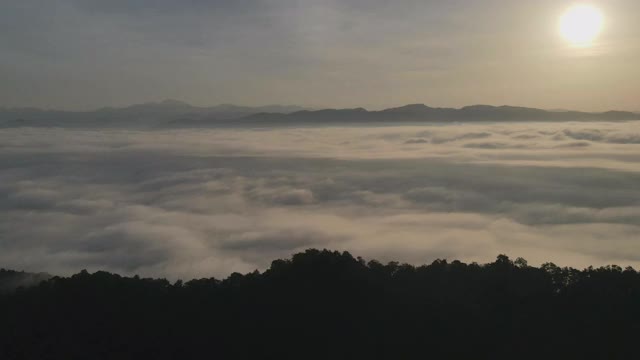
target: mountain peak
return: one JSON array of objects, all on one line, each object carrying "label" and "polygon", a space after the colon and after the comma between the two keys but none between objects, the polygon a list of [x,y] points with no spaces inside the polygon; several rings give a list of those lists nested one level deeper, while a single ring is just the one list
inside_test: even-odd
[{"label": "mountain peak", "polygon": [[388,112],[416,112],[428,110],[432,108],[423,104],[409,104],[399,107],[391,108],[383,110],[383,111]]},{"label": "mountain peak", "polygon": [[492,105],[478,104],[473,104],[475,105],[470,105],[462,107],[460,110],[473,111],[482,110],[486,110],[497,109],[497,107]]},{"label": "mountain peak", "polygon": [[164,99],[166,100],[162,100],[159,104],[165,106],[191,106],[191,105],[185,102],[179,100],[171,99]]}]

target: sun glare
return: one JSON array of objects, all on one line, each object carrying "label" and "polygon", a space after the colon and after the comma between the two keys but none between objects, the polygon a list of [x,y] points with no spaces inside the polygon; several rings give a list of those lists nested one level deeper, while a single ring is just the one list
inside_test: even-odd
[{"label": "sun glare", "polygon": [[587,5],[577,5],[568,9],[562,16],[560,20],[560,32],[565,39],[575,46],[584,47],[592,45],[596,38],[602,30],[604,22],[603,13],[595,7]]}]

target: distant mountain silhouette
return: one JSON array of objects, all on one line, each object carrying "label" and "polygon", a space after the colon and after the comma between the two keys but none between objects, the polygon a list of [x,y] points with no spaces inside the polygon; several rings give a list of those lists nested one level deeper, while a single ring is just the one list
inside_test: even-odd
[{"label": "distant mountain silhouette", "polygon": [[325,123],[348,122],[358,122],[367,121],[372,122],[417,121],[442,122],[455,121],[589,121],[609,121],[640,120],[640,114],[621,111],[611,111],[600,113],[591,113],[575,111],[556,112],[533,108],[507,106],[473,105],[458,109],[452,108],[435,108],[420,104],[411,104],[405,106],[377,111],[368,111],[360,108],[356,109],[305,111],[286,114],[274,114],[264,113],[252,115],[239,120],[251,123],[285,123],[320,122]]},{"label": "distant mountain silhouette", "polygon": [[275,114],[301,111],[307,109],[297,106],[273,105],[254,107],[225,104],[208,107],[200,107],[176,100],[166,100],[159,102],[153,102],[133,105],[121,108],[107,107],[89,111],[73,111],[47,110],[35,108],[0,108],[0,126],[9,127],[29,126],[42,127],[54,126],[99,127],[120,127],[124,126],[143,127],[165,126],[172,123],[183,123],[187,127],[191,122],[196,124],[201,120],[225,120],[241,118],[253,114],[266,112]]},{"label": "distant mountain silhouette", "polygon": [[196,127],[290,125],[385,122],[442,122],[501,121],[613,121],[640,120],[640,113],[613,111],[594,113],[565,110],[561,111],[509,106],[474,105],[460,108],[438,108],[420,104],[413,104],[376,111],[370,111],[363,108],[307,110],[301,107],[276,105],[253,107],[225,104],[209,107],[199,107],[175,100],[166,100],[160,102],[140,104],[122,108],[102,108],[97,110],[80,112],[51,110],[45,110],[34,108],[0,109],[0,126],[9,127],[33,126],[38,127],[54,126],[69,127]]}]

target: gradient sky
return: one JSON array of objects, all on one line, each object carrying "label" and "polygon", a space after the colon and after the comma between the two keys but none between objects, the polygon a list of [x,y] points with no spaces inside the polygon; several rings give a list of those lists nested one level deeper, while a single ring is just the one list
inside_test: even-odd
[{"label": "gradient sky", "polygon": [[640,0],[590,1],[605,13],[605,30],[592,48],[572,49],[558,33],[558,17],[575,1],[465,0],[222,0],[0,0],[0,106],[32,106],[69,109],[88,109],[107,105],[118,106],[173,97],[199,105],[226,103],[257,105],[276,103],[321,107],[367,107],[373,109],[409,103],[424,103],[435,106],[460,106],[478,103],[519,105],[546,108],[566,108],[595,111],[613,109],[640,111],[640,27],[638,23]]}]

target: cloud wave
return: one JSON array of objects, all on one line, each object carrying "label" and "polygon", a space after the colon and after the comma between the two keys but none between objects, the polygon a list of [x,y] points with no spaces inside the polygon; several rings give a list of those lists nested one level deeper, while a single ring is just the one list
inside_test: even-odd
[{"label": "cloud wave", "polygon": [[576,266],[607,264],[640,265],[640,245],[636,242],[640,227],[640,147],[634,139],[639,136],[633,123],[505,123],[447,126],[409,126],[133,131],[122,130],[0,129],[0,239],[0,265],[11,268],[67,274],[83,268],[102,269],[132,274],[189,278],[266,268],[271,260],[311,247],[324,247],[350,251],[363,256],[420,263],[442,257],[481,262],[491,260],[498,252],[527,258],[532,263],[550,261]]}]

